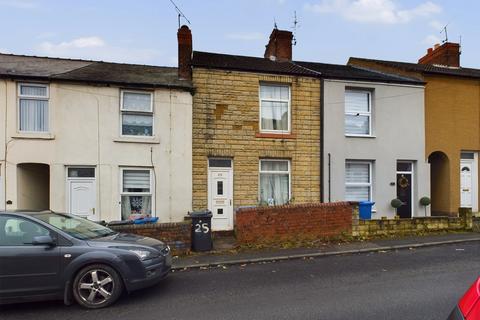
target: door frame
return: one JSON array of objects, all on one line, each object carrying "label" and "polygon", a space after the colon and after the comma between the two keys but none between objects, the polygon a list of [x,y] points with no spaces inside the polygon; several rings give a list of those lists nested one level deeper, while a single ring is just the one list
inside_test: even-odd
[{"label": "door frame", "polygon": [[[400,171],[396,170],[396,174],[395,181],[399,180],[398,179],[398,174],[410,174],[411,176],[411,215],[410,219],[416,216],[415,208],[414,204],[415,204],[414,200],[415,190],[415,163],[414,161],[404,160],[397,160],[396,162],[396,166],[400,163],[407,163],[411,164],[411,171]],[[396,197],[398,197],[397,190],[396,192]]]},{"label": "door frame", "polygon": [[460,189],[459,187],[460,195],[460,207],[461,205],[461,171],[462,163],[463,161],[470,162],[472,165],[472,211],[474,212],[478,212],[478,157],[478,152],[472,151],[463,151],[462,149],[461,153],[470,153],[474,155],[473,159],[462,159],[462,157],[460,157],[460,164],[459,169],[460,177],[459,181]]},{"label": "door frame", "polygon": [[[75,181],[94,181],[95,191],[95,205],[94,210],[95,208],[96,221],[100,221],[100,218],[98,214],[98,201],[97,174],[97,170],[96,166],[88,165],[83,166],[81,165],[69,165],[65,167],[65,177],[66,199],[66,210],[68,214],[73,214],[70,212],[71,198],[70,182]],[[68,177],[68,168],[94,168],[94,177],[71,177],[73,178]]]},{"label": "door frame", "polygon": [[[230,182],[230,195],[231,201],[230,205],[231,209],[231,214],[228,219],[230,221],[228,222],[229,226],[224,230],[233,230],[234,226],[234,214],[233,210],[234,202],[234,187],[233,174],[234,166],[232,158],[222,157],[212,157],[207,159],[207,202],[208,210],[211,210],[212,206],[212,202],[211,173],[213,171],[223,171],[228,172],[228,179]],[[209,162],[210,159],[223,160],[229,160],[232,165],[229,167],[210,167]],[[212,231],[217,231],[216,229]],[[213,220],[212,223],[213,226]],[[213,215],[213,210],[212,213]]]}]

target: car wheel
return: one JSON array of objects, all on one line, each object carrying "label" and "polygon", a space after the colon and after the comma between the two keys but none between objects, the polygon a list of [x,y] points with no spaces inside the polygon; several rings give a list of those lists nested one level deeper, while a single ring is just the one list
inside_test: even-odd
[{"label": "car wheel", "polygon": [[73,283],[73,295],[76,301],[82,306],[87,308],[96,309],[106,307],[114,303],[120,296],[123,290],[123,283],[118,273],[112,268],[106,265],[93,265],[83,268],[76,276]]}]

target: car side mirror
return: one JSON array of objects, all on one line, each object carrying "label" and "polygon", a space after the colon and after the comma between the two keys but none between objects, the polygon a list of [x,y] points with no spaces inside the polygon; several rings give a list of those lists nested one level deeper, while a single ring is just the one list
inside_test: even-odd
[{"label": "car side mirror", "polygon": [[52,246],[52,247],[56,245],[55,242],[50,235],[44,235],[42,236],[37,236],[33,237],[33,239],[32,244],[35,245],[42,246],[40,245]]}]

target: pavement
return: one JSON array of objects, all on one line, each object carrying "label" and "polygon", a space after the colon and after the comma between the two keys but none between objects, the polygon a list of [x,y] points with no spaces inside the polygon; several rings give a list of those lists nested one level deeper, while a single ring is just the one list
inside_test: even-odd
[{"label": "pavement", "polygon": [[399,238],[381,239],[362,241],[338,243],[326,243],[314,248],[265,249],[261,250],[252,250],[234,251],[198,253],[181,257],[175,257],[173,263],[173,270],[178,270],[196,268],[206,268],[218,266],[237,265],[252,263],[299,259],[305,258],[349,254],[416,248],[467,242],[480,241],[480,233],[470,232],[463,233],[452,233],[418,236],[412,236]]},{"label": "pavement", "polygon": [[480,265],[480,241],[471,241],[443,245],[406,249],[330,256],[226,266],[217,268],[177,270],[157,286],[124,296],[115,304],[108,308],[97,310],[86,310],[75,304],[67,307],[60,302],[43,302],[0,306],[0,320],[77,320],[94,319],[111,320],[134,319],[150,320],[167,319],[223,320],[264,319],[340,320],[349,319],[445,320],[457,301],[479,275]]}]

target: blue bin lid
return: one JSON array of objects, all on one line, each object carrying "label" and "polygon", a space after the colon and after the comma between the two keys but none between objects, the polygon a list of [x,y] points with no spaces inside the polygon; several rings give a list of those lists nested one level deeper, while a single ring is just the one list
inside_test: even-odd
[{"label": "blue bin lid", "polygon": [[375,203],[376,202],[366,201],[361,201],[363,202],[359,202],[359,205],[365,206],[370,205],[374,205]]}]

